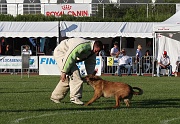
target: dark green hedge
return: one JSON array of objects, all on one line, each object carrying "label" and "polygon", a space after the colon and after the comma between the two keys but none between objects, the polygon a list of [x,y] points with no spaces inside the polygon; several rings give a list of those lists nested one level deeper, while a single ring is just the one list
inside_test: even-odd
[{"label": "dark green hedge", "polygon": [[[147,5],[140,5],[120,6],[116,6],[112,4],[108,4],[104,6],[100,5],[98,5],[98,11],[95,11],[92,15],[91,17],[75,17],[67,15],[62,16],[62,17],[46,16],[41,14],[37,15],[30,14],[28,15],[18,15],[14,17],[11,15],[0,15],[0,21],[76,21],[95,22],[161,22],[165,20],[174,14],[176,10],[176,5],[174,4],[168,4],[166,5],[162,4],[158,4],[154,6],[152,4],[148,5],[148,13],[147,10]],[[104,13],[103,15],[103,11],[104,9]],[[104,18],[103,16],[104,14]]]}]

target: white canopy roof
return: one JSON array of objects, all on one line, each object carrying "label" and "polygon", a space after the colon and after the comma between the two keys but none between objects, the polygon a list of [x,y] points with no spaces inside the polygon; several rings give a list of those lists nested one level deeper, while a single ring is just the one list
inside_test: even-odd
[{"label": "white canopy roof", "polygon": [[180,30],[180,11],[177,12],[172,16],[168,19],[161,23],[155,24],[153,30],[155,32],[179,32]]},{"label": "white canopy roof", "polygon": [[58,32],[58,22],[0,22],[0,37],[59,37]]},{"label": "white canopy roof", "polygon": [[151,38],[154,36],[152,35],[153,29],[153,23],[151,22],[77,22],[62,21],[60,24],[61,36],[64,37],[90,37],[90,38],[113,37],[121,36],[126,37],[139,37],[144,38],[146,37]]},{"label": "white canopy roof", "polygon": [[180,11],[177,12],[172,16],[163,22],[161,23],[166,24],[180,24]]},{"label": "white canopy roof", "polygon": [[125,27],[123,31],[122,32],[122,37],[133,37],[148,38],[152,38],[153,36],[153,32],[152,34],[153,30],[153,26],[154,22],[127,22]]},{"label": "white canopy roof", "polygon": [[126,23],[124,22],[112,22],[114,23],[108,22],[74,22],[62,21],[64,22],[60,22],[60,26],[61,34],[62,37],[89,37],[93,38],[95,37],[99,38],[104,37],[113,37],[120,36],[121,34],[120,30],[121,28],[122,30]]},{"label": "white canopy roof", "polygon": [[157,33],[159,34],[154,37],[156,38],[155,41],[157,41],[157,47],[155,48],[157,55],[156,55],[158,60],[162,55],[162,53],[165,49],[168,53],[168,54],[170,57],[172,67],[172,71],[174,72],[176,68],[176,61],[178,60],[178,56],[180,56],[180,11],[179,11],[176,13],[171,17],[165,21],[161,23],[154,25],[153,32],[154,30],[155,34]]}]

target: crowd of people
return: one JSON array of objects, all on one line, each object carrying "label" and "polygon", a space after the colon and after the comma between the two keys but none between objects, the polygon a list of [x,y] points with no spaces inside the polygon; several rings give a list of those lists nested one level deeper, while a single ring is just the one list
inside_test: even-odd
[{"label": "crowd of people", "polygon": [[[117,74],[118,76],[122,76],[122,69],[124,74],[124,72],[129,76],[133,74],[131,73],[135,73],[140,76],[141,76],[145,73],[152,73],[153,68],[152,66],[154,63],[154,73],[156,73],[158,77],[162,75],[160,74],[162,69],[168,69],[169,74],[167,75],[172,76],[172,67],[170,62],[170,58],[167,54],[167,50],[166,52],[165,50],[162,56],[159,60],[155,61],[152,60],[152,56],[150,52],[150,50],[146,50],[145,54],[142,53],[142,46],[139,44],[136,51],[135,56],[134,58],[127,55],[126,53],[126,49],[124,48],[119,48],[119,43],[115,41],[113,44],[113,46],[109,51],[103,44],[102,50],[97,54],[100,56],[102,56],[102,67],[101,69],[102,73],[109,73],[109,72],[113,75]],[[106,57],[109,57],[107,56],[115,57],[113,58],[118,58],[118,64],[117,66],[113,66],[107,67],[107,62]],[[24,47],[22,51],[23,54],[27,54],[32,55],[32,51],[29,45],[24,45]],[[8,45],[7,43],[5,51],[5,55],[8,56],[12,55],[12,47],[9,43]],[[4,71],[6,72],[6,68]],[[180,63],[176,64],[179,65],[179,64]]]},{"label": "crowd of people", "polygon": [[[142,45],[138,44],[136,52],[135,57],[134,59],[126,54],[126,50],[125,48],[119,49],[119,44],[116,42],[115,42],[113,47],[110,50],[110,54],[109,56],[116,58],[118,58],[118,65],[116,69],[116,66],[112,66],[109,68],[108,68],[112,74],[113,75],[115,75],[116,72],[118,76],[122,76],[122,70],[127,70],[125,71],[127,75],[128,76],[132,75],[132,72],[137,72],[135,73],[139,76],[142,76],[144,72],[145,73],[152,73],[152,66],[154,63],[154,74],[156,74],[159,78],[161,75],[161,69],[165,69],[168,70],[168,75],[169,77],[172,76],[172,68],[170,60],[170,58],[167,54],[167,51],[164,51],[161,58],[158,60],[153,62],[153,60],[152,56],[150,52],[150,50],[146,50],[145,54],[143,56],[142,49]],[[106,54],[107,56],[105,57],[109,57],[108,56],[105,52],[105,50],[101,50],[99,55],[104,57],[102,57],[103,59]],[[133,62],[136,66],[134,69],[133,66]],[[179,64],[178,62],[177,66]],[[104,64],[105,66],[107,65],[105,64]],[[103,69],[105,68],[104,66]],[[103,61],[104,63],[104,60]]]}]

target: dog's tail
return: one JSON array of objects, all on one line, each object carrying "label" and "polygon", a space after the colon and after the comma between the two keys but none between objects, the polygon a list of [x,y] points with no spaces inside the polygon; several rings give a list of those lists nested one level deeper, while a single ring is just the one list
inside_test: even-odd
[{"label": "dog's tail", "polygon": [[137,92],[133,90],[133,94],[136,95],[142,95],[143,94],[143,90],[137,87],[133,87],[133,89],[135,89],[139,91]]}]

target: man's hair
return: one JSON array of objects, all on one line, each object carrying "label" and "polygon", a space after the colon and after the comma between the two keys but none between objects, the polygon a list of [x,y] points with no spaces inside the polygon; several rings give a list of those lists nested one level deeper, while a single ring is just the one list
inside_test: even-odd
[{"label": "man's hair", "polygon": [[116,42],[113,44],[118,46],[118,42]]},{"label": "man's hair", "polygon": [[98,40],[94,42],[94,46],[97,47],[99,47],[102,51],[103,47],[103,43],[100,41]]}]

